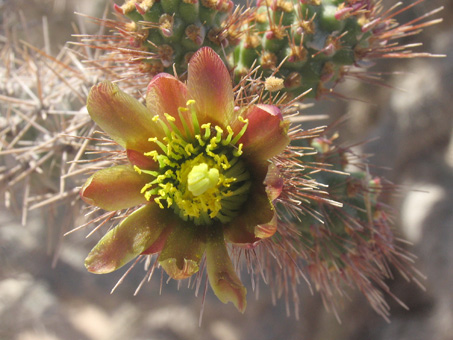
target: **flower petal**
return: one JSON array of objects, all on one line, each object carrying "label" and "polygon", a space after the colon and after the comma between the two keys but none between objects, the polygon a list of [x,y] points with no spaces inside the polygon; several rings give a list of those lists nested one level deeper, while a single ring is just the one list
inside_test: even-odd
[{"label": "flower petal", "polygon": [[277,230],[277,215],[274,211],[274,215],[272,219],[272,220],[265,224],[261,224],[256,226],[255,229],[255,235],[257,238],[262,239],[268,238],[274,235]]},{"label": "flower petal", "polygon": [[138,167],[143,170],[155,170],[159,168],[159,166],[158,162],[155,162],[151,157],[147,156],[144,155],[144,153],[136,151],[136,150],[127,149],[126,151],[128,160],[132,165],[136,165]]},{"label": "flower petal", "polygon": [[170,228],[165,228],[160,235],[156,240],[151,246],[141,253],[143,255],[152,254],[160,253],[165,245],[167,239],[171,232],[173,228],[168,227]]},{"label": "flower petal", "polygon": [[[282,114],[276,106],[260,104],[252,106],[245,111],[242,115],[244,119],[248,119],[249,123],[244,135],[240,138],[239,143],[243,143],[244,154],[254,159],[265,160],[277,155],[284,150],[290,141],[288,134],[289,122],[283,120]],[[233,126],[233,130],[238,131],[242,128],[244,123],[237,121]]]},{"label": "flower petal", "polygon": [[117,85],[109,82],[102,82],[92,87],[90,91],[87,102],[87,108],[90,115],[95,122],[114,140],[124,148],[129,149],[136,150],[143,153],[152,150],[156,146],[147,140],[151,137],[160,137],[162,133],[161,129],[152,120],[152,116],[148,109],[137,100],[119,89]]},{"label": "flower petal", "polygon": [[247,290],[243,285],[236,273],[234,269],[224,241],[222,233],[214,231],[209,237],[206,248],[207,273],[210,284],[216,296],[224,303],[232,302],[241,313],[244,313],[247,304],[246,297]]},{"label": "flower petal", "polygon": [[249,198],[240,215],[224,226],[224,234],[228,242],[239,244],[252,244],[260,240],[263,235],[256,226],[265,225],[269,225],[266,228],[276,224],[276,220],[274,220],[275,212],[274,207],[267,194],[265,185],[263,183],[269,164],[265,163],[266,164],[255,164],[254,171],[251,175],[253,179],[252,185],[250,191]]},{"label": "flower petal", "polygon": [[277,198],[279,197],[283,190],[284,181],[277,166],[273,163],[272,162],[269,166],[267,174],[264,183],[266,186],[266,191],[270,200],[273,201]]},{"label": "flower petal", "polygon": [[100,170],[93,174],[86,182],[82,188],[80,194],[81,198],[87,203],[101,208],[105,210],[111,211],[123,209],[146,203],[147,202],[143,194],[140,193],[143,186],[150,181],[150,177],[146,175],[141,175],[137,173],[131,165],[120,165]]},{"label": "flower petal", "polygon": [[195,100],[195,106],[201,123],[209,122],[218,124],[224,127],[234,120],[235,115],[234,110],[234,98],[230,74],[222,60],[211,48],[203,47],[196,52],[191,59],[188,66],[188,86],[190,98]]},{"label": "flower petal", "polygon": [[165,228],[171,227],[170,218],[167,218],[167,212],[161,209],[157,205],[149,204],[132,213],[117,226],[106,234],[91,251],[85,261],[85,265],[88,271],[98,274],[108,273],[118,269],[139,255],[144,251],[152,246],[159,237]]},{"label": "flower petal", "polygon": [[181,123],[178,112],[178,108],[185,108],[188,100],[187,89],[186,85],[170,74],[160,73],[152,79],[148,86],[146,101],[147,107],[153,116],[158,114],[161,118],[166,113],[175,118],[175,124],[180,130],[184,129]]},{"label": "flower petal", "polygon": [[169,236],[166,243],[159,256],[159,263],[170,277],[177,280],[187,278],[199,271],[199,265],[205,249],[205,232],[203,226],[196,226],[190,223],[183,223],[175,227]]}]

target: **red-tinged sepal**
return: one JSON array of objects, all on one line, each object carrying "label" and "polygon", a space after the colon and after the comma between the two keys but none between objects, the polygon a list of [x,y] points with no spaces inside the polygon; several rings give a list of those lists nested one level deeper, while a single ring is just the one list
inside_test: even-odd
[{"label": "red-tinged sepal", "polygon": [[108,232],[97,244],[91,251],[85,261],[85,265],[88,271],[98,274],[102,274],[109,273],[118,269],[135,258],[147,249],[149,249],[159,237],[165,228],[171,227],[171,220],[165,211],[153,204],[148,204],[134,212],[126,218],[117,226]]},{"label": "red-tinged sepal", "polygon": [[221,302],[225,303],[232,302],[241,313],[244,313],[246,306],[246,295],[247,291],[240,280],[235,271],[226,247],[221,230],[213,229],[210,233],[206,248],[207,271],[209,282],[215,294]]},{"label": "red-tinged sepal", "polygon": [[124,209],[147,203],[144,195],[140,193],[141,189],[151,178],[146,175],[141,175],[134,170],[133,166],[129,165],[120,165],[100,170],[93,174],[86,182],[83,186],[80,192],[81,198],[88,204],[99,207],[105,210],[112,211]]}]

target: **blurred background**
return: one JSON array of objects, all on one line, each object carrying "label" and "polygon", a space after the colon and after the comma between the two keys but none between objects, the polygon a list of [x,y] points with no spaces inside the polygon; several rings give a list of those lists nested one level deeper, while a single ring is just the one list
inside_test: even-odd
[{"label": "blurred background", "polygon": [[[361,340],[453,340],[453,139],[453,25],[453,5],[450,1],[430,0],[421,3],[396,18],[403,23],[440,6],[446,6],[440,15],[445,22],[426,29],[419,35],[408,39],[407,43],[423,41],[420,50],[438,54],[447,54],[446,58],[420,59],[378,62],[371,70],[383,72],[388,87],[368,85],[346,80],[337,91],[356,100],[321,100],[304,114],[329,114],[334,119],[347,114],[348,120],[340,127],[342,138],[350,144],[370,139],[362,149],[376,166],[372,172],[386,177],[403,188],[402,192],[392,203],[398,213],[396,225],[403,236],[414,245],[410,249],[418,257],[416,266],[426,276],[425,291],[399,277],[389,283],[392,290],[410,309],[406,310],[388,298],[392,313],[391,324],[379,317],[360,294],[350,296],[350,301],[339,313],[341,325],[331,313],[326,312],[318,295],[312,295],[303,282],[300,286],[300,316],[298,320],[291,314],[288,318],[284,299],[273,305],[269,289],[261,284],[258,300],[249,292],[247,312],[242,316],[231,304],[222,305],[208,289],[202,323],[198,327],[202,298],[183,285],[179,288],[174,281],[164,285],[159,295],[160,274],[145,284],[136,297],[134,292],[145,274],[140,268],[134,269],[112,295],[111,290],[125,271],[98,277],[85,271],[83,260],[100,235],[85,239],[85,230],[61,237],[69,229],[65,222],[77,209],[61,205],[53,211],[46,210],[46,217],[38,209],[29,213],[26,225],[22,225],[18,209],[9,204],[3,189],[6,183],[1,181],[0,214],[0,340],[106,340],[127,339],[177,340],[201,339],[236,340],[242,339]],[[73,12],[78,12],[99,17],[113,8],[103,0],[0,0],[0,45],[5,46],[8,39],[24,40],[52,55],[58,55],[80,21],[88,32],[95,32],[98,28]],[[49,223],[48,214],[54,214],[54,224]],[[384,6],[390,7],[395,1],[384,1]],[[12,30],[17,37],[8,36]]]}]

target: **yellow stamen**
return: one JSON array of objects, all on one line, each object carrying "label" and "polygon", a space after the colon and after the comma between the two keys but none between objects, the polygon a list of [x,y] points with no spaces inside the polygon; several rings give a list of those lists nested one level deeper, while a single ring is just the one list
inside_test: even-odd
[{"label": "yellow stamen", "polygon": [[[166,135],[162,138],[149,138],[149,141],[155,143],[159,148],[143,154],[154,159],[159,164],[159,170],[146,170],[134,167],[139,174],[150,175],[152,179],[142,187],[141,192],[148,201],[152,200],[162,209],[172,208],[184,221],[191,221],[197,225],[204,225],[212,223],[216,220],[222,223],[226,223],[239,213],[241,205],[247,200],[249,190],[251,186],[250,175],[241,159],[243,144],[238,142],[246,131],[248,124],[248,120],[241,117],[237,119],[244,124],[241,130],[236,135],[230,125],[223,128],[206,123],[199,126],[194,100],[188,100],[186,108],[178,108],[179,117],[181,124],[179,129],[174,123],[176,118],[164,112],[165,123],[160,115],[152,118]],[[188,111],[192,112],[190,116],[182,114]]]}]

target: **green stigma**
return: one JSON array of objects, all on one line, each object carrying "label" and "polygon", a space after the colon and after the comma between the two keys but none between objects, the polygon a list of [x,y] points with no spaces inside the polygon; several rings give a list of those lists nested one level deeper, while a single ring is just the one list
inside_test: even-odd
[{"label": "green stigma", "polygon": [[188,188],[194,196],[200,196],[208,190],[216,186],[219,180],[219,170],[215,168],[208,168],[208,166],[205,162],[200,164],[193,167],[188,176]]},{"label": "green stigma", "polygon": [[187,102],[187,108],[179,108],[179,116],[183,130],[179,129],[175,123],[175,118],[167,114],[162,117],[156,116],[153,120],[160,125],[165,134],[163,139],[152,138],[148,139],[157,145],[157,149],[144,154],[151,157],[160,165],[158,170],[152,171],[136,168],[139,173],[152,176],[154,178],[142,188],[141,192],[149,202],[153,200],[162,209],[172,208],[176,214],[186,221],[191,221],[198,225],[207,225],[217,221],[224,223],[231,221],[240,211],[243,203],[247,200],[251,185],[250,174],[241,158],[242,153],[242,144],[238,142],[246,130],[249,121],[239,118],[244,125],[240,131],[235,134],[230,126],[226,126],[226,132],[218,126],[211,127],[210,123],[199,126],[193,100]]}]

